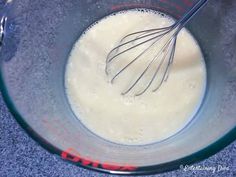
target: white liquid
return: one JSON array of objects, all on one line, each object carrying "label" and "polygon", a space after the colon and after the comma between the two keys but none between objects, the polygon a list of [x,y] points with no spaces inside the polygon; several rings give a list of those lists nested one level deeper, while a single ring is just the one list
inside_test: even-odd
[{"label": "white liquid", "polygon": [[105,63],[108,52],[127,34],[141,30],[168,26],[174,21],[151,11],[147,12],[141,12],[137,10],[130,10],[123,13],[116,14],[103,19],[86,31],[77,42],[71,52],[66,71],[65,78],[65,83],[67,95],[72,108],[75,114],[87,128],[99,136],[110,141],[123,144],[134,145],[139,145],[151,143],[163,140],[173,135],[182,129],[192,118],[198,109],[204,95],[206,82],[206,71],[203,56],[199,47],[195,40],[188,31],[184,29],[179,33],[177,43],[174,61],[168,80],[155,92],[148,92],[139,97],[123,96],[120,93],[124,86],[117,83],[129,83],[136,70],[140,75],[140,65],[130,71],[125,77],[121,76],[115,85],[108,83],[108,79],[105,73]]}]

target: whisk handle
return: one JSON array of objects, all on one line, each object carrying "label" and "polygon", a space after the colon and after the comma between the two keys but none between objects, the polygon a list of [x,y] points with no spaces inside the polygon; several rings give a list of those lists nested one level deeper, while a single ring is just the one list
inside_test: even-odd
[{"label": "whisk handle", "polygon": [[179,26],[180,24],[181,28],[180,29],[185,26],[188,21],[204,6],[209,1],[207,0],[200,0],[194,5],[193,6],[185,15],[184,13],[184,15],[176,24],[176,26]]}]

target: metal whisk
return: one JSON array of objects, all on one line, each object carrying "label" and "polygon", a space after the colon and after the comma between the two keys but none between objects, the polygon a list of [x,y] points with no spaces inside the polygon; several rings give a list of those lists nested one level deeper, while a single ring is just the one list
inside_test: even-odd
[{"label": "metal whisk", "polygon": [[[161,28],[152,29],[140,31],[129,34],[123,37],[118,45],[111,50],[107,56],[106,61],[106,68],[105,70],[107,75],[110,75],[109,69],[113,63],[122,58],[127,52],[131,52],[135,53],[131,60],[125,64],[125,65],[118,69],[118,72],[117,72],[111,76],[111,84],[129,67],[142,57],[146,58],[145,57],[150,50],[159,42],[165,38],[164,44],[157,48],[159,48],[153,55],[153,56],[149,61],[140,74],[122,93],[122,95],[126,95],[137,86],[151,68],[155,68],[153,73],[148,81],[142,89],[133,94],[136,96],[139,96],[146,92],[150,87],[153,83],[155,79],[159,76],[159,81],[155,87],[152,91],[154,92],[159,89],[164,82],[168,79],[170,69],[174,59],[177,37],[178,34],[181,30],[192,17],[206,4],[208,0],[199,0],[184,16],[173,24],[167,27]],[[145,48],[138,52],[138,47],[142,46],[141,47]],[[158,64],[154,64],[158,61]]]}]

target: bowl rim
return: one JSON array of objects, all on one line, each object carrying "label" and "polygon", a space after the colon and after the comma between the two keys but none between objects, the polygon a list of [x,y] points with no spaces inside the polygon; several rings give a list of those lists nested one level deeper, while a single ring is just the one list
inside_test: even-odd
[{"label": "bowl rim", "polygon": [[[181,158],[176,160],[165,163],[149,166],[142,167],[138,167],[134,170],[130,171],[129,170],[125,171],[113,170],[105,169],[100,166],[95,167],[90,165],[85,165],[80,162],[73,162],[66,160],[71,163],[84,168],[87,169],[110,174],[123,175],[147,175],[161,173],[179,169],[185,165],[189,165],[203,160],[215,154],[227,146],[235,140],[236,140],[236,126],[223,136],[214,142],[210,144],[204,148],[194,153]],[[1,70],[1,61],[0,64],[0,91],[2,94],[3,99],[8,107],[9,111],[20,125],[27,133],[30,137],[45,149],[51,153],[51,154],[55,154],[61,157],[63,152],[65,152],[55,146],[39,135],[24,119],[17,110],[14,104],[11,100],[5,84]]]}]

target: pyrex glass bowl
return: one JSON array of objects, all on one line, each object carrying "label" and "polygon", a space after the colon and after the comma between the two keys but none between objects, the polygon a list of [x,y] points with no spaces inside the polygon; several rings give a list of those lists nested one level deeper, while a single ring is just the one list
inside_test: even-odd
[{"label": "pyrex glass bowl", "polygon": [[174,169],[180,166],[201,160],[215,153],[233,141],[236,137],[236,26],[236,0],[211,0],[187,26],[198,41],[204,54],[207,68],[207,91],[200,109],[191,123],[176,135],[162,142],[140,146],[128,146],[112,143],[98,137],[83,126],[72,112],[67,101],[64,88],[64,72],[69,53],[74,43],[88,26],[105,16],[117,11],[133,8],[146,8],[161,11],[178,18],[195,2],[188,0],[171,0],[167,1],[151,0],[67,0],[42,0],[38,1],[30,0],[14,0],[9,4],[4,6],[5,2],[0,0],[0,19],[7,17],[6,24],[4,21],[4,32],[0,54],[0,86],[6,103],[17,120],[35,140],[53,153],[59,154],[62,158],[81,166],[100,171],[121,174],[147,174],[161,172]]}]

